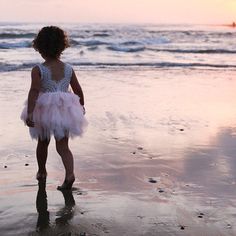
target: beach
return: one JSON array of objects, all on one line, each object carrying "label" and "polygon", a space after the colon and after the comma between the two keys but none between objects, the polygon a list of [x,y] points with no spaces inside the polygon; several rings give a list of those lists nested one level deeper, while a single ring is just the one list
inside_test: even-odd
[{"label": "beach", "polygon": [[64,172],[61,160],[55,150],[55,142],[51,140],[47,167],[48,173],[46,188],[39,186],[35,178],[37,167],[35,153],[36,142],[31,140],[28,131],[19,118],[30,81],[30,70],[1,73],[0,97],[1,128],[0,138],[1,168],[0,219],[1,235],[136,235],[236,235],[235,219],[236,213],[235,131],[236,123],[235,96],[235,70],[173,69],[169,70],[161,69],[149,70],[137,69],[125,70],[99,69],[89,70],[76,68],[80,82],[85,92],[87,117],[89,125],[84,137],[71,140],[70,146],[74,155],[76,180],[72,193],[63,194],[55,189],[63,180]]},{"label": "beach", "polygon": [[36,179],[37,165],[35,154],[37,142],[30,139],[28,129],[19,118],[30,87],[30,75],[32,67],[43,61],[39,54],[32,49],[31,42],[43,24],[29,23],[0,23],[0,176],[0,236],[49,235],[100,236],[104,235],[119,236],[123,235],[132,236],[232,236],[236,235],[236,158],[236,111],[235,107],[236,69],[235,52],[236,32],[232,27],[199,25],[162,25],[146,24],[142,25],[108,24],[65,24],[59,25],[68,32],[71,45],[62,55],[62,60],[72,65],[77,75],[85,96],[86,117],[89,123],[83,137],[70,140],[69,144],[74,157],[76,179],[72,191],[61,192],[56,189],[64,181],[64,169],[60,156],[56,153],[54,137],[50,142],[47,166],[48,175],[46,184],[38,183]]}]

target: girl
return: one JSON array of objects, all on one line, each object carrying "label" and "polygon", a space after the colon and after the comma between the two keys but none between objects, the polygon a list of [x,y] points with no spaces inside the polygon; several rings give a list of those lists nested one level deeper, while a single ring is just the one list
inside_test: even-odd
[{"label": "girl", "polygon": [[[62,53],[69,45],[68,38],[63,30],[55,26],[49,26],[41,29],[36,37],[33,41],[33,46],[35,50],[39,52],[45,61],[44,63],[36,65],[32,70],[31,75],[32,79],[28,97],[28,101],[20,117],[30,129],[30,136],[38,140],[36,153],[38,165],[38,171],[36,176],[37,180],[46,180],[47,172],[45,167],[47,158],[48,147],[52,134],[55,138],[57,151],[61,157],[65,168],[65,179],[63,184],[57,188],[60,190],[67,189],[71,189],[74,181],[75,181],[73,161],[73,156],[68,146],[68,137],[81,136],[87,123],[84,117],[85,112],[84,105],[84,98],[82,90],[74,71],[70,65],[63,62],[59,59]],[[68,91],[70,85],[74,93]]]}]

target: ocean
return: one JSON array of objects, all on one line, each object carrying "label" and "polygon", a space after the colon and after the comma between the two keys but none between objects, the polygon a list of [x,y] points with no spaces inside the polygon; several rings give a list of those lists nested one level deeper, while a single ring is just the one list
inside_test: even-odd
[{"label": "ocean", "polygon": [[[213,68],[232,69],[236,67],[236,35],[235,28],[223,26],[207,25],[154,25],[148,24],[144,25],[100,24],[59,24],[67,33],[70,39],[71,46],[64,54],[63,59],[72,65],[89,68],[131,68],[171,68],[175,67],[182,68]],[[43,24],[17,23],[0,23],[0,72],[6,71],[23,70],[31,68],[34,64],[39,63],[41,59],[31,46],[31,42]]]}]

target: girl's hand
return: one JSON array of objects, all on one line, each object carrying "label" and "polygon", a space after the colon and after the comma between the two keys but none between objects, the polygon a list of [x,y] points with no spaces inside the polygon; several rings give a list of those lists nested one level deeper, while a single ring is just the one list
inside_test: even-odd
[{"label": "girl's hand", "polygon": [[83,113],[85,116],[86,112],[85,107],[83,106],[82,105],[83,109]]},{"label": "girl's hand", "polygon": [[33,116],[33,114],[28,114],[26,121],[26,125],[29,127],[34,127]]}]

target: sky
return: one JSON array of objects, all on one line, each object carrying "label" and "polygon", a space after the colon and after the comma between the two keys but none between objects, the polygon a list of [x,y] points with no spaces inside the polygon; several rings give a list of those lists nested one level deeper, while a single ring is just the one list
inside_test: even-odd
[{"label": "sky", "polygon": [[176,24],[181,23],[219,24],[227,24],[236,21],[236,0],[0,0],[0,7],[1,11],[0,16],[0,21],[17,22],[59,22],[104,23],[152,23],[156,24],[161,23],[172,23]]}]

